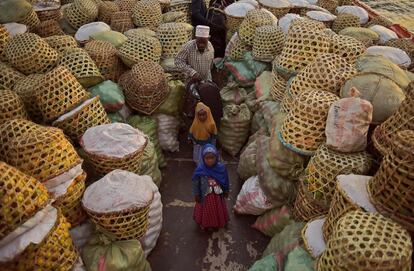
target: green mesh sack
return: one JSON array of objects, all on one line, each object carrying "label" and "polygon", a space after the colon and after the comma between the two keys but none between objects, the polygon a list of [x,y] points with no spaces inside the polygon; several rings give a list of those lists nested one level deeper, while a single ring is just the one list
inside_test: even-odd
[{"label": "green mesh sack", "polygon": [[151,141],[151,139],[150,139],[147,144],[146,149],[145,147],[140,174],[141,175],[146,175],[151,176],[154,183],[159,187],[161,183],[162,179],[161,173],[159,169],[159,165],[156,151],[155,150],[154,145]]},{"label": "green mesh sack", "polygon": [[300,245],[301,236],[301,232],[305,224],[303,223],[299,223],[295,222],[288,225],[278,234],[274,235],[263,254],[265,256],[272,254],[281,254],[284,258],[292,250]]},{"label": "green mesh sack", "polygon": [[247,271],[275,271],[279,270],[279,266],[274,255],[269,255],[255,262],[254,265]]},{"label": "green mesh sack", "polygon": [[109,31],[105,31],[96,33],[90,36],[92,37],[89,37],[93,40],[100,40],[109,42],[114,46],[117,48],[119,48],[123,43],[127,41],[128,38],[123,34],[122,33],[110,30]]},{"label": "green mesh sack", "polygon": [[121,109],[125,103],[125,98],[122,90],[119,85],[110,80],[107,80],[103,82],[88,89],[93,96],[99,96],[100,100],[104,107],[107,112],[113,112],[117,111]]},{"label": "green mesh sack", "polygon": [[247,97],[247,91],[236,83],[234,82],[230,82],[220,91],[220,95],[222,100],[223,107],[227,106],[228,105],[239,105],[245,102],[245,101]]},{"label": "green mesh sack", "polygon": [[289,208],[285,206],[281,208],[275,208],[258,217],[252,227],[260,231],[267,236],[272,237],[276,234],[280,233],[286,226],[294,222],[293,218],[291,217]]},{"label": "green mesh sack", "polygon": [[109,119],[110,119],[112,123],[125,123],[125,121],[122,115],[118,112],[113,112],[115,113],[109,113],[107,114]]},{"label": "green mesh sack", "polygon": [[315,271],[315,260],[311,257],[307,251],[306,251],[301,247],[297,247],[294,249],[288,254],[285,262],[284,271]]},{"label": "green mesh sack", "polygon": [[170,90],[168,95],[165,101],[156,109],[155,113],[160,113],[168,115],[176,116],[180,116],[181,115],[184,104],[185,94],[185,85],[182,81],[178,80],[172,80],[168,82],[168,85]]},{"label": "green mesh sack", "polygon": [[247,145],[247,146],[241,154],[240,157],[237,169],[237,172],[241,180],[246,180],[251,177],[257,175],[256,162],[256,152],[257,146],[256,141],[254,141]]}]

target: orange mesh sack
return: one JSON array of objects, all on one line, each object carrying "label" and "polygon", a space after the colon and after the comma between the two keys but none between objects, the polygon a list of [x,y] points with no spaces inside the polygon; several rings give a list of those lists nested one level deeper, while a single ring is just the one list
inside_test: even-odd
[{"label": "orange mesh sack", "polygon": [[325,140],[325,129],[328,112],[331,104],[339,99],[336,95],[325,91],[315,91],[310,91],[304,92],[296,98],[291,110],[285,119],[279,134],[279,138],[285,147],[304,155],[313,155],[316,150]]},{"label": "orange mesh sack", "polygon": [[160,62],[162,52],[162,48],[160,42],[157,38],[148,36],[139,35],[128,39],[118,50],[118,55],[127,66],[131,67],[135,64],[141,60],[148,61],[152,61],[158,63]]},{"label": "orange mesh sack", "polygon": [[248,45],[252,46],[254,42],[256,28],[267,25],[274,25],[277,21],[273,15],[264,9],[255,9],[250,11],[249,11],[243,21],[240,25],[238,32],[239,37]]},{"label": "orange mesh sack", "polygon": [[106,231],[115,236],[117,240],[139,239],[145,234],[148,228],[149,218],[149,209],[154,197],[151,183],[142,180],[152,178],[148,176],[140,176],[131,172],[120,170],[114,170],[98,181],[89,186],[86,190],[83,197],[82,202],[84,208],[93,222]]},{"label": "orange mesh sack", "polygon": [[396,223],[391,220],[386,218],[379,214],[370,214],[359,211],[354,211],[348,213],[338,221],[337,226],[331,238],[327,244],[326,249],[318,260],[317,267],[317,271],[328,271],[351,270],[359,271],[368,270],[397,271],[411,270],[412,247],[411,240],[409,233]]},{"label": "orange mesh sack", "polygon": [[349,63],[353,65],[356,61],[358,57],[365,53],[366,49],[365,45],[360,41],[352,37],[345,36],[341,35],[332,35],[331,40],[330,52],[342,57]]},{"label": "orange mesh sack", "polygon": [[339,13],[336,18],[332,25],[332,30],[337,33],[338,33],[342,30],[348,27],[360,27],[360,20],[358,16],[352,14],[346,13]]},{"label": "orange mesh sack", "polygon": [[414,204],[414,187],[413,183],[414,177],[414,130],[405,130],[397,133],[392,137],[391,148],[383,160],[379,169],[368,185],[368,189],[372,202],[382,214],[393,219],[410,231],[414,233],[414,212],[413,208]]},{"label": "orange mesh sack", "polygon": [[87,87],[93,86],[105,80],[100,72],[100,71],[95,63],[89,55],[84,49],[79,48],[75,48],[66,50],[60,60],[59,65],[66,67],[75,77],[79,82],[82,86]]},{"label": "orange mesh sack", "polygon": [[135,25],[141,27],[147,27],[154,30],[161,24],[162,18],[162,14],[160,2],[156,0],[141,0],[136,3],[134,7],[132,17]]},{"label": "orange mesh sack", "polygon": [[118,6],[115,2],[109,1],[103,1],[98,4],[98,20],[110,25],[112,16],[115,13],[119,11],[119,7]]},{"label": "orange mesh sack", "polygon": [[162,48],[162,58],[172,58],[176,56],[180,50],[183,45],[188,41],[188,36],[187,29],[184,24],[180,23],[166,23],[160,25],[157,30],[157,36],[160,41]]},{"label": "orange mesh sack", "polygon": [[121,61],[117,55],[117,50],[110,42],[94,40],[89,42],[85,45],[85,49],[89,55],[95,63],[99,69],[103,77],[107,80],[118,81],[118,79],[123,70]]},{"label": "orange mesh sack", "polygon": [[13,119],[27,119],[28,117],[26,110],[25,110],[23,102],[19,95],[12,91],[8,89],[0,89],[0,124],[1,124],[8,120]]},{"label": "orange mesh sack", "polygon": [[257,60],[261,61],[270,62],[282,51],[285,41],[285,34],[279,26],[275,25],[267,25],[256,28],[255,36],[253,43],[253,57]]},{"label": "orange mesh sack", "polygon": [[8,64],[1,62],[0,63],[0,71],[1,69],[0,76],[0,88],[5,88],[12,89],[16,82],[24,78],[23,74],[16,70]]},{"label": "orange mesh sack", "polygon": [[42,122],[42,115],[40,110],[36,102],[34,102],[35,98],[34,91],[33,91],[41,80],[43,76],[42,74],[32,74],[16,82],[12,90],[17,93],[22,100],[25,108],[28,114],[31,119],[37,122]]},{"label": "orange mesh sack", "polygon": [[79,47],[77,42],[72,36],[66,35],[57,35],[55,36],[51,36],[44,39],[48,44],[60,54],[64,53],[67,49],[75,48]]},{"label": "orange mesh sack", "polygon": [[98,16],[98,7],[94,0],[74,0],[73,3],[64,9],[64,16],[70,25],[76,29],[77,29],[83,25],[93,22]]},{"label": "orange mesh sack", "polygon": [[123,88],[126,101],[130,107],[140,112],[148,115],[154,112],[164,101],[167,98],[169,89],[163,69],[159,64],[146,61],[141,61],[134,65],[130,71],[121,76],[119,83],[122,88]]},{"label": "orange mesh sack", "polygon": [[49,71],[56,65],[58,58],[58,53],[52,48],[41,38],[37,35],[32,33],[24,33],[11,38],[6,47],[6,56],[9,63],[24,74],[41,73]]},{"label": "orange mesh sack", "polygon": [[25,222],[46,205],[49,197],[47,189],[39,182],[34,178],[27,175],[15,168],[5,163],[0,161],[0,185],[1,197],[0,218],[0,238],[2,239]]},{"label": "orange mesh sack", "polygon": [[112,30],[117,31],[123,33],[126,31],[134,28],[134,26],[131,13],[127,11],[120,11],[114,13],[111,18],[111,22],[110,25]]},{"label": "orange mesh sack", "polygon": [[35,93],[35,100],[40,110],[45,121],[52,121],[68,111],[87,98],[87,92],[70,72],[69,70],[62,66],[58,66],[58,67],[43,76],[43,77],[34,91]]},{"label": "orange mesh sack", "polygon": [[55,35],[63,35],[65,34],[63,30],[61,28],[59,24],[56,20],[45,20],[47,21],[43,21],[36,27],[35,31],[39,36],[44,38],[47,37]]},{"label": "orange mesh sack", "polygon": [[5,48],[7,43],[10,39],[11,37],[6,28],[0,24],[0,61],[6,61]]}]

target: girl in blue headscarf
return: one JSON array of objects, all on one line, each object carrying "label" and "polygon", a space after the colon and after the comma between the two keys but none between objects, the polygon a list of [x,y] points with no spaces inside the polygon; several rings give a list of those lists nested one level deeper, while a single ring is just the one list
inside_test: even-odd
[{"label": "girl in blue headscarf", "polygon": [[219,154],[215,146],[211,144],[206,144],[202,150],[202,161],[195,170],[192,178],[193,188],[193,192],[196,203],[193,215],[194,219],[201,229],[212,229],[225,227],[229,219],[225,198],[227,198],[229,191],[229,180],[227,171],[224,165],[218,161]]}]

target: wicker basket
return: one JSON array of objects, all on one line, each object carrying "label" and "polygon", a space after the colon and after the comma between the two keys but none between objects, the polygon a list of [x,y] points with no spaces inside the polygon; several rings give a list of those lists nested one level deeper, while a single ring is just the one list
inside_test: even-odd
[{"label": "wicker basket", "polygon": [[186,21],[186,13],[179,11],[172,11],[170,12],[164,13],[162,16],[162,23],[174,23],[172,22],[179,23],[185,23]]},{"label": "wicker basket", "polygon": [[368,188],[371,200],[378,210],[384,215],[391,218],[406,228],[411,232],[414,232],[414,212],[413,208],[414,204],[414,130],[405,130],[399,132],[392,137],[391,149],[384,158],[378,171],[369,183]]},{"label": "wicker basket", "polygon": [[17,93],[22,100],[25,108],[30,118],[36,122],[42,122],[42,115],[38,105],[34,102],[35,96],[33,91],[41,80],[43,76],[42,74],[32,74],[16,82],[12,90]]},{"label": "wicker basket", "polygon": [[282,4],[284,5],[279,4],[283,1],[276,2],[278,1],[274,1],[258,0],[259,4],[264,8],[269,11],[278,18],[280,18],[287,14],[290,11],[291,7],[290,5]]},{"label": "wicker basket", "polygon": [[325,91],[315,91],[313,90],[304,92],[296,98],[291,111],[286,117],[283,123],[279,136],[283,145],[294,151],[304,155],[313,155],[317,149],[325,140],[325,130],[327,114],[332,103],[340,99],[335,95]]},{"label": "wicker basket", "polygon": [[54,20],[58,21],[61,19],[63,15],[61,11],[61,7],[60,0],[59,2],[49,3],[41,3],[38,7],[36,3],[34,6],[35,10],[40,21]]},{"label": "wicker basket", "polygon": [[403,270],[407,271],[411,269],[411,265],[412,247],[410,235],[400,226],[391,220],[384,217],[379,214],[371,214],[358,211],[354,211],[348,213],[338,221],[337,226],[333,235],[327,244],[327,248],[317,262],[317,271],[334,271],[347,270],[360,271],[371,270],[392,271]]},{"label": "wicker basket", "polygon": [[135,6],[138,1],[136,0],[116,0],[115,2],[119,8],[119,11],[123,11],[130,12],[132,13]]},{"label": "wicker basket", "polygon": [[342,30],[348,27],[360,27],[360,18],[357,16],[352,14],[346,13],[341,13],[337,15],[337,17],[333,23],[332,28],[333,31],[337,33]]},{"label": "wicker basket", "polygon": [[160,25],[157,30],[157,36],[161,44],[162,48],[162,58],[172,58],[176,56],[180,50],[183,45],[188,41],[188,35],[187,28],[181,23],[166,23]]},{"label": "wicker basket", "polygon": [[82,86],[86,87],[90,87],[100,83],[105,80],[96,64],[85,50],[80,48],[67,49],[64,54],[61,58],[59,64],[60,65],[65,67],[72,73]]},{"label": "wicker basket", "polygon": [[41,37],[45,38],[50,36],[59,35],[63,35],[65,34],[61,28],[60,27],[59,23],[55,20],[45,20],[47,21],[43,21],[35,28],[35,32]]},{"label": "wicker basket", "polygon": [[399,38],[401,39],[396,39],[390,40],[385,43],[385,46],[389,46],[401,49],[405,51],[410,57],[413,63],[414,61],[414,44],[410,39],[404,38]]},{"label": "wicker basket", "polygon": [[126,101],[131,108],[145,114],[150,115],[156,110],[158,106],[162,104],[167,97],[169,91],[166,78],[163,69],[159,64],[145,61],[141,61],[134,65],[130,72],[126,73],[120,78],[119,82],[124,91]]},{"label": "wicker basket", "polygon": [[0,24],[0,61],[6,61],[6,59],[5,48],[7,43],[10,39],[11,37],[6,28]]},{"label": "wicker basket", "polygon": [[287,86],[285,93],[281,102],[281,111],[283,112],[288,113],[292,110],[291,109],[293,106],[294,99],[290,93],[289,89]]},{"label": "wicker basket", "polygon": [[6,55],[8,62],[20,71],[26,74],[39,73],[43,73],[49,71],[56,65],[58,58],[58,53],[45,42],[42,38],[35,34],[31,33],[24,33],[11,38],[6,47]]},{"label": "wicker basket", "polygon": [[288,30],[288,34],[290,34],[292,32],[304,30],[312,31],[313,29],[314,31],[321,30],[325,30],[326,28],[325,24],[322,22],[321,22],[307,18],[306,17],[301,19],[296,19],[292,21],[290,25]]},{"label": "wicker basket", "polygon": [[285,35],[283,31],[279,26],[275,25],[267,25],[256,28],[253,44],[253,50],[252,52],[254,59],[261,61],[268,62],[272,62],[276,55],[280,54],[283,48],[285,41]]},{"label": "wicker basket", "polygon": [[0,71],[1,69],[0,76],[0,89],[2,88],[13,89],[13,88],[17,81],[24,79],[24,75],[7,64],[6,63],[0,62]]},{"label": "wicker basket", "polygon": [[1,240],[29,219],[46,205],[49,198],[47,189],[42,184],[32,177],[27,175],[15,168],[1,161],[0,162],[0,185],[1,201],[2,203],[0,207],[0,238]]},{"label": "wicker basket", "polygon": [[35,89],[35,100],[42,114],[44,120],[49,122],[54,120],[63,114],[69,111],[87,98],[88,94],[84,88],[79,83],[69,70],[62,66],[58,66],[57,68],[44,75],[38,86]]},{"label": "wicker basket", "polygon": [[380,25],[388,28],[392,26],[395,23],[391,21],[391,20],[386,17],[381,15],[378,15],[369,19],[371,20],[364,26],[367,27],[374,25]]},{"label": "wicker basket", "polygon": [[162,50],[161,44],[157,38],[153,37],[139,35],[129,39],[118,49],[118,55],[127,66],[131,67],[138,62],[142,60],[147,61],[152,61],[159,64],[161,58]]},{"label": "wicker basket", "polygon": [[234,41],[233,46],[230,52],[229,57],[234,60],[241,60],[244,58],[244,54],[251,48],[248,48],[247,44],[241,40],[239,36],[237,34],[237,38]]},{"label": "wicker basket", "polygon": [[272,25],[275,23],[274,19],[271,14],[269,14],[266,10],[262,9],[256,9],[249,11],[243,21],[240,25],[238,33],[240,39],[244,41],[248,45],[253,46],[254,41],[255,37],[256,28],[267,25]]},{"label": "wicker basket", "polygon": [[28,117],[27,113],[25,109],[24,104],[22,100],[17,93],[14,92],[8,89],[0,89],[0,124],[2,124],[8,120],[15,119],[27,119]]},{"label": "wicker basket", "polygon": [[336,176],[343,174],[352,174],[365,175],[369,173],[372,165],[372,157],[367,152],[347,153],[341,153],[330,149],[324,144],[319,147],[315,154],[310,160],[305,172],[305,181],[308,190],[314,198],[325,203],[326,205],[330,205],[335,192],[336,184]]},{"label": "wicker basket", "polygon": [[273,78],[273,83],[272,88],[270,93],[274,101],[278,102],[282,102],[283,99],[285,95],[287,85],[287,81],[283,78],[277,74],[278,73],[274,71],[272,74]]},{"label": "wicker basket", "polygon": [[226,24],[228,32],[233,33],[234,33],[238,31],[239,27],[243,21],[245,17],[234,16],[227,13],[226,14]]},{"label": "wicker basket", "polygon": [[354,65],[358,57],[365,53],[366,49],[365,45],[360,41],[354,38],[347,36],[337,35],[333,35],[331,38],[330,52],[342,57],[350,64]]},{"label": "wicker basket", "polygon": [[117,49],[110,43],[106,41],[94,41],[96,40],[88,42],[85,46],[85,49],[95,63],[106,80],[111,80],[117,82],[123,70],[121,61],[117,55]]},{"label": "wicker basket", "polygon": [[190,10],[191,5],[191,1],[182,1],[175,3],[171,3],[167,10],[170,12],[182,12],[184,13],[186,18],[185,22],[187,23],[191,23],[191,8]]},{"label": "wicker basket", "polygon": [[119,7],[118,6],[115,2],[109,1],[103,1],[98,4],[98,20],[107,24],[110,25],[112,16],[115,13],[119,11]]},{"label": "wicker basket", "polygon": [[69,24],[76,29],[77,29],[83,25],[93,22],[98,16],[98,7],[94,0],[74,0],[74,2],[70,5],[64,9],[64,16]]},{"label": "wicker basket", "polygon": [[23,20],[18,22],[18,23],[26,25],[30,31],[31,31],[37,27],[40,23],[40,21],[34,9],[32,9]]},{"label": "wicker basket", "polygon": [[317,6],[321,7],[327,10],[332,13],[335,13],[338,6],[338,0],[318,0],[317,2]]},{"label": "wicker basket", "polygon": [[87,129],[95,126],[112,123],[111,122],[107,115],[103,106],[100,101],[99,96],[98,96],[86,101],[81,105],[72,111],[77,113],[68,112],[68,118],[60,119],[60,118],[53,122],[53,126],[57,127],[63,130],[65,134],[69,136],[73,142],[78,142],[81,137]]},{"label": "wicker basket", "polygon": [[134,24],[132,19],[132,15],[130,12],[126,11],[120,11],[114,13],[111,18],[111,22],[110,25],[112,30],[117,31],[122,33],[126,31],[134,28]]},{"label": "wicker basket", "polygon": [[57,36],[51,36],[44,39],[53,49],[55,49],[58,53],[62,54],[68,49],[75,48],[79,47],[77,42],[72,36],[66,35],[59,35]]},{"label": "wicker basket", "polygon": [[141,0],[136,3],[133,10],[133,20],[135,25],[141,27],[147,27],[155,31],[160,24],[161,24],[162,20],[162,14],[160,2],[156,0]]},{"label": "wicker basket", "polygon": [[316,218],[328,213],[329,207],[324,205],[320,202],[314,199],[308,190],[306,185],[301,181],[298,186],[298,191],[292,212],[293,217],[297,220],[302,221],[309,221]]}]

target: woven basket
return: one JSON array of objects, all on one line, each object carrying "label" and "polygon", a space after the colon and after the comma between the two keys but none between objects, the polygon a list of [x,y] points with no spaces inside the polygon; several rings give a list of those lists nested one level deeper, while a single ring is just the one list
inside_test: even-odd
[{"label": "woven basket", "polygon": [[34,101],[35,97],[33,89],[35,89],[38,84],[44,75],[41,74],[32,74],[16,82],[12,90],[17,93],[22,100],[25,108],[30,118],[31,119],[37,122],[42,122],[42,115],[40,110],[38,106]]},{"label": "woven basket", "polygon": [[366,49],[365,45],[360,41],[354,38],[347,36],[337,35],[333,35],[331,38],[330,52],[342,57],[350,64],[354,65],[358,57],[365,53]]},{"label": "woven basket", "polygon": [[0,89],[2,88],[13,89],[13,88],[17,81],[18,81],[24,78],[24,75],[7,64],[2,62],[0,62],[0,71],[1,69],[0,76]]},{"label": "woven basket", "polygon": [[2,203],[0,207],[0,239],[2,239],[17,228],[23,224],[46,205],[49,197],[46,187],[36,180],[13,167],[1,161],[0,162],[0,190]]},{"label": "woven basket", "polygon": [[126,101],[130,107],[142,113],[149,115],[155,111],[164,101],[167,97],[169,91],[166,78],[163,69],[159,64],[145,61],[142,61],[135,65],[134,65],[130,72],[126,73],[120,78],[119,82],[124,91]]},{"label": "woven basket", "polygon": [[117,57],[117,49],[110,43],[106,41],[99,41],[95,40],[89,42],[85,45],[85,49],[95,63],[99,69],[103,77],[107,80],[111,80],[117,82],[122,72],[122,64],[121,60]]},{"label": "woven basket", "polygon": [[[268,6],[269,1],[265,1],[267,2],[266,4],[264,1],[258,1],[260,5],[260,6],[264,8],[269,11],[278,18],[280,18],[290,12],[291,6],[283,6],[277,7],[269,5]],[[275,1],[271,3],[279,3]]]},{"label": "woven basket", "polygon": [[413,120],[414,112],[414,82],[409,84],[406,90],[406,98],[402,102],[400,106],[395,113],[380,125],[376,127],[372,136],[372,140],[375,147],[380,153],[384,156],[390,152],[390,148],[392,141],[392,136],[399,131],[406,130],[414,130],[414,124]]},{"label": "woven basket", "polygon": [[273,72],[272,74],[273,78],[273,83],[272,88],[270,93],[274,101],[281,102],[282,102],[283,99],[285,95],[287,85],[287,81],[283,78],[280,76],[278,76],[277,72]]},{"label": "woven basket", "polygon": [[47,21],[43,21],[35,28],[35,32],[41,37],[45,38],[50,36],[59,35],[63,35],[65,34],[63,30],[60,27],[59,23],[55,20],[45,20]]},{"label": "woven basket", "polygon": [[8,142],[9,146],[6,155],[6,162],[19,169],[25,173],[34,177],[40,181],[44,181],[62,174],[81,162],[81,160],[74,148],[66,138],[62,131],[48,130],[51,132],[42,131],[33,134],[27,133],[22,136],[12,139]]},{"label": "woven basket", "polygon": [[100,101],[99,96],[98,96],[86,101],[89,103],[80,109],[77,108],[72,111],[76,111],[76,113],[72,114],[68,117],[62,120],[57,120],[53,122],[53,126],[57,127],[63,130],[65,134],[69,136],[73,142],[78,142],[81,137],[87,129],[95,126],[112,123],[111,122],[107,115],[103,106]]},{"label": "woven basket", "polygon": [[112,16],[115,13],[119,11],[119,7],[118,6],[115,2],[109,1],[103,1],[98,4],[98,20],[107,24],[110,25]]},{"label": "woven basket", "polygon": [[127,66],[131,67],[135,64],[141,60],[148,61],[152,61],[158,63],[160,62],[162,52],[162,48],[160,43],[158,39],[153,37],[139,35],[134,37],[127,40],[118,50],[118,55]]},{"label": "woven basket", "polygon": [[132,15],[130,12],[126,11],[120,11],[114,13],[111,18],[111,22],[110,25],[112,30],[117,31],[122,33],[126,31],[134,28],[134,24],[132,19]]},{"label": "woven basket", "polygon": [[0,124],[12,119],[27,119],[28,117],[27,113],[25,109],[24,104],[22,100],[17,93],[12,91],[8,89],[0,89]]},{"label": "woven basket", "polygon": [[85,183],[86,177],[86,173],[84,172],[79,176],[78,176],[68,188],[66,194],[59,197],[53,202],[53,206],[59,209],[71,225],[72,228],[75,227],[85,220],[87,216],[85,211],[83,209],[81,202],[83,194],[86,188]]},{"label": "woven basket", "polygon": [[243,17],[233,16],[226,13],[226,24],[228,32],[233,33],[237,32],[239,28],[239,27],[243,21],[245,17]]},{"label": "woven basket", "polygon": [[386,17],[381,15],[378,15],[369,19],[371,20],[364,26],[367,27],[374,25],[380,25],[388,28],[392,26],[395,23],[391,21],[391,20]]},{"label": "woven basket", "polygon": [[368,185],[368,189],[370,196],[372,202],[382,214],[393,219],[406,228],[411,232],[414,232],[414,212],[413,208],[414,204],[414,130],[405,130],[399,132],[392,137],[391,148],[383,160],[379,169],[375,175],[370,181]]},{"label": "woven basket", "polygon": [[242,23],[240,25],[238,32],[240,39],[244,41],[248,45],[253,46],[255,36],[256,28],[267,25],[272,25],[275,23],[274,19],[271,14],[269,14],[266,10],[262,9],[255,9],[248,12]]},{"label": "woven basket", "polygon": [[233,46],[230,52],[229,57],[234,60],[242,60],[244,57],[244,55],[249,49],[246,43],[241,40],[239,36],[238,35],[236,40],[234,40]]},{"label": "woven basket", "polygon": [[64,16],[69,24],[76,29],[77,29],[83,25],[93,22],[98,16],[98,7],[94,0],[75,0],[72,4],[64,9]]},{"label": "woven basket", "polygon": [[325,23],[310,19],[305,17],[306,18],[298,19],[294,19],[291,23],[288,30],[288,34],[290,34],[290,32],[293,32],[302,30],[306,30],[310,31],[314,30],[314,31],[318,30],[322,30],[326,29]]},{"label": "woven basket", "polygon": [[19,21],[18,23],[26,25],[28,27],[29,31],[31,31],[37,27],[40,23],[40,21],[34,9],[32,9],[26,16],[23,20]]},{"label": "woven basket", "polygon": [[115,2],[119,8],[119,11],[123,11],[130,12],[132,13],[135,6],[138,1],[136,0],[116,0]]},{"label": "woven basket", "polygon": [[342,30],[348,27],[360,27],[360,18],[357,16],[352,14],[346,13],[341,13],[337,15],[337,17],[333,23],[332,28],[333,31],[337,33]]},{"label": "woven basket", "polygon": [[47,74],[46,73],[34,91],[36,96],[35,97],[36,102],[42,114],[44,120],[49,122],[54,120],[63,114],[69,111],[87,98],[87,93],[83,87],[79,83],[69,70],[62,66],[59,66]]},{"label": "woven basket", "polygon": [[338,6],[338,0],[318,0],[317,2],[317,6],[321,7],[327,10],[332,13],[335,13]]},{"label": "woven basket", "polygon": [[407,271],[411,269],[411,265],[412,247],[410,235],[400,226],[391,220],[384,217],[379,214],[371,214],[358,211],[354,211],[348,213],[339,220],[332,237],[327,244],[327,248],[317,262],[317,271],[331,271],[350,270],[359,271],[372,270],[391,271],[402,270]]},{"label": "woven basket", "polygon": [[396,39],[390,40],[385,43],[385,46],[389,46],[401,49],[405,51],[410,57],[413,63],[414,61],[414,44],[410,39],[400,38],[401,39]]},{"label": "woven basket", "polygon": [[83,87],[90,87],[100,83],[105,80],[96,64],[85,50],[80,48],[67,49],[60,60],[59,65],[66,67],[75,77]]},{"label": "woven basket", "polygon": [[279,137],[284,145],[294,151],[304,155],[313,155],[317,149],[325,140],[325,130],[327,114],[332,103],[340,99],[335,95],[325,91],[315,91],[313,90],[304,92],[296,98],[291,111],[286,117],[280,130]]},{"label": "woven basket", "polygon": [[182,47],[188,40],[188,35],[187,28],[181,23],[166,23],[160,25],[157,30],[157,37],[161,43],[162,49],[162,58],[172,58],[176,56],[179,52]]},{"label": "woven basket", "polygon": [[320,202],[314,199],[303,182],[304,181],[300,181],[296,198],[292,212],[293,217],[297,220],[302,221],[309,221],[316,218],[328,213],[329,207],[324,205]]},{"label": "woven basket", "polygon": [[182,12],[185,14],[186,18],[185,22],[187,23],[191,23],[191,1],[182,1],[178,3],[173,3],[168,7],[168,11],[171,12]]},{"label": "woven basket", "polygon": [[133,10],[133,20],[135,25],[141,27],[147,27],[155,31],[160,24],[161,24],[162,20],[162,14],[160,2],[156,0],[141,0],[136,3]]},{"label": "woven basket", "polygon": [[356,74],[357,70],[343,58],[335,54],[329,53],[324,53],[316,57],[314,61],[301,71],[292,81],[290,85],[290,93],[294,98],[304,92],[314,90],[326,91],[338,95],[341,87],[345,82]]},{"label": "woven basket", "polygon": [[172,22],[179,23],[183,23],[187,22],[186,17],[186,13],[179,11],[172,11],[170,12],[164,13],[162,16],[162,22],[165,23],[174,23]]},{"label": "woven basket", "polygon": [[6,28],[4,27],[0,24],[0,61],[6,61],[6,59],[5,48],[7,43],[10,39],[11,37]]},{"label": "woven basket", "polygon": [[56,65],[58,58],[58,53],[45,42],[42,38],[35,34],[31,33],[26,33],[18,35],[11,38],[6,47],[6,56],[9,63],[20,71],[26,74],[39,73],[43,73],[49,71]]},{"label": "woven basket", "polygon": [[57,36],[51,36],[44,39],[48,44],[60,54],[64,53],[67,49],[75,48],[79,47],[77,42],[72,36],[66,35],[59,35]]},{"label": "woven basket", "polygon": [[59,3],[53,3],[44,5],[42,8],[38,9],[35,8],[37,15],[40,21],[54,20],[59,21],[62,17],[63,15],[60,8],[61,8],[61,5],[59,0]]},{"label": "woven basket", "polygon": [[310,160],[305,172],[305,183],[309,192],[312,194],[312,197],[329,205],[334,195],[336,186],[336,176],[344,174],[352,174],[364,175],[368,174],[372,164],[372,158],[367,152],[347,153],[342,153],[331,150],[324,144],[319,147],[315,154]]},{"label": "woven basket", "polygon": [[272,62],[276,55],[280,54],[283,48],[285,41],[285,35],[283,31],[279,26],[275,25],[267,25],[256,28],[253,44],[253,50],[252,52],[254,59],[261,61],[268,62]]},{"label": "woven basket", "polygon": [[291,109],[293,106],[294,99],[287,88],[287,90],[286,90],[282,100],[281,103],[281,111],[287,113],[288,113],[292,110]]}]

